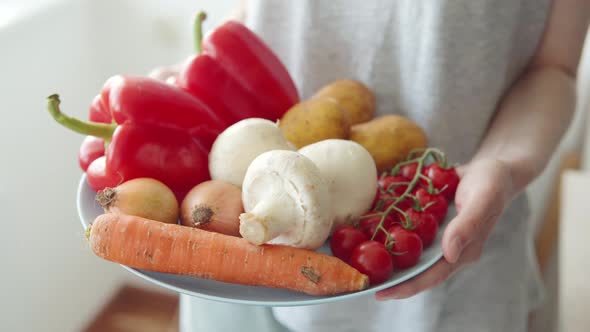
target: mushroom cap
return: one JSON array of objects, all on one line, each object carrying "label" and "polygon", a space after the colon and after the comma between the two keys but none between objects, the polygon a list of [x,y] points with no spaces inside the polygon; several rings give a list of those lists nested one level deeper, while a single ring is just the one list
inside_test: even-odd
[{"label": "mushroom cap", "polygon": [[[333,223],[331,200],[327,183],[323,178],[319,169],[310,159],[294,151],[274,150],[263,153],[256,158],[248,168],[243,184],[242,198],[245,212],[249,212],[262,202],[266,204],[276,202],[274,208],[278,210],[280,220],[268,220],[268,222],[285,222],[290,223],[284,232],[267,243],[285,245],[314,250],[322,246],[329,235]],[[293,199],[294,208],[285,208],[281,203],[280,195],[288,195]]]},{"label": "mushroom cap", "polygon": [[241,187],[246,171],[251,162],[260,154],[267,151],[280,149],[287,150],[294,150],[294,146],[286,140],[280,128],[273,122],[269,120],[258,118],[250,118],[238,122],[229,127],[218,136],[213,145],[209,157],[209,169],[212,179],[225,181]]},{"label": "mushroom cap", "polygon": [[312,160],[320,170],[324,178],[328,183],[332,201],[334,220],[334,227],[350,222],[350,217],[363,215],[371,208],[377,189],[377,170],[375,162],[369,152],[361,145],[353,141],[338,139],[327,139],[301,148],[299,152]]}]

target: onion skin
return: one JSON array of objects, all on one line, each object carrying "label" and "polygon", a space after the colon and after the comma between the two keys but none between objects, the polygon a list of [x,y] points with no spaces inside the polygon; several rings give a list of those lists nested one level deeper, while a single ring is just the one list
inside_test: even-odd
[{"label": "onion skin", "polygon": [[187,194],[182,203],[180,209],[180,217],[182,225],[188,226],[232,236],[240,237],[239,228],[239,215],[244,212],[242,201],[242,194],[240,188],[228,182],[217,180],[210,180],[202,183],[196,186]]},{"label": "onion skin", "polygon": [[172,224],[177,224],[179,216],[179,204],[172,190],[160,181],[149,178],[137,178],[125,182],[115,187],[108,187],[102,190],[97,193],[96,199],[103,208],[105,212],[110,213],[131,215]]}]

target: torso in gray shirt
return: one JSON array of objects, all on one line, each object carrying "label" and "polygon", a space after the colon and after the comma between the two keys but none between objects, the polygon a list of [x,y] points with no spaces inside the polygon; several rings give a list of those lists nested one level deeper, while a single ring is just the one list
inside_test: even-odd
[{"label": "torso in gray shirt", "polygon": [[[302,98],[309,97],[322,86],[336,79],[351,78],[363,81],[376,93],[378,114],[394,113],[408,116],[426,130],[431,145],[448,152],[450,160],[460,163],[467,162],[476,151],[502,97],[527,66],[540,42],[549,10],[549,0],[307,0],[285,1],[250,0],[246,23],[277,52],[293,76]],[[531,264],[527,264],[526,227],[527,206],[525,197],[519,197],[500,220],[480,262],[461,272],[443,287],[405,301],[376,302],[371,297],[333,305],[276,309],[275,314],[280,321],[296,331],[391,331],[395,328],[414,331],[454,330],[461,331],[517,331],[524,328],[530,297],[527,279]]]},{"label": "torso in gray shirt", "polygon": [[[276,51],[291,73],[303,98],[309,97],[322,86],[336,79],[351,78],[363,81],[376,92],[379,114],[395,113],[407,116],[426,129],[431,145],[447,151],[451,161],[461,163],[468,161],[477,149],[502,97],[526,67],[540,42],[549,10],[549,0],[248,0],[247,24]],[[441,286],[405,300],[378,302],[369,296],[324,305],[267,309],[218,303],[182,296],[183,330],[276,332],[284,330],[273,317],[294,332],[396,331],[429,332],[438,331],[526,331],[527,311],[539,298],[539,283],[531,282],[534,269],[531,235],[527,234],[526,219],[528,214],[526,197],[522,196],[514,201],[501,218],[487,243],[480,261],[461,270]]]},{"label": "torso in gray shirt", "polygon": [[543,32],[550,0],[307,0],[285,1],[251,0],[247,23],[279,54],[291,73],[303,98],[309,97],[321,86],[339,78],[355,78],[368,84],[376,93],[378,114],[394,113],[409,116],[426,130],[433,145],[448,151],[452,160],[466,162],[475,150],[493,115],[499,100],[525,67],[535,52]]}]

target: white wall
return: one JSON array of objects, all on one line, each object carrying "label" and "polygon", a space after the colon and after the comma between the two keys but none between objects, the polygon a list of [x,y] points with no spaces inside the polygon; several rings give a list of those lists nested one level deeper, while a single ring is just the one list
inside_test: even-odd
[{"label": "white wall", "polygon": [[81,174],[76,161],[77,150],[82,137],[55,124],[45,110],[45,96],[55,92],[61,93],[63,111],[85,119],[90,101],[107,77],[119,73],[144,74],[155,66],[175,62],[185,57],[193,50],[191,25],[193,13],[199,9],[206,9],[212,18],[206,26],[211,27],[217,18],[222,18],[232,1],[155,1],[128,0],[76,1],[23,0],[0,3],[0,91],[0,206],[3,238],[0,242],[0,259],[2,266],[0,277],[0,331],[77,331],[95,314],[102,304],[123,281],[146,285],[116,265],[95,258],[87,248],[75,208],[76,185]]}]

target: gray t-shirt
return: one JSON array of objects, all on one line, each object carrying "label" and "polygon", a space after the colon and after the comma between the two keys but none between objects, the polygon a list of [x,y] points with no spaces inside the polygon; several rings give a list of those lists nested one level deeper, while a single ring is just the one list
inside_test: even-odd
[{"label": "gray t-shirt", "polygon": [[[416,121],[427,133],[431,145],[445,150],[452,162],[466,163],[476,151],[502,97],[526,67],[540,42],[549,10],[549,0],[299,0],[287,1],[249,0],[247,24],[276,51],[294,78],[302,98],[309,97],[322,86],[336,79],[350,78],[362,81],[376,92],[378,114],[402,114]],[[307,307],[273,308],[274,317],[290,329],[303,332],[328,331],[525,331],[528,311],[539,299],[539,284],[534,282],[534,265],[531,235],[527,233],[528,206],[526,197],[522,196],[515,200],[502,217],[487,243],[480,261],[459,272],[442,286],[406,300],[378,302],[371,296],[330,304]],[[241,309],[247,319],[235,323],[241,330],[276,331],[278,326],[262,318],[268,310],[231,306],[236,320]],[[196,309],[200,300],[191,300]]]},{"label": "gray t-shirt", "polygon": [[303,99],[309,97],[323,85],[340,78],[353,78],[363,81],[376,92],[378,114],[394,113],[409,116],[426,130],[432,144],[448,151],[450,159],[463,163],[472,156],[495,111],[498,101],[523,70],[535,51],[544,30],[550,0],[308,0],[284,1],[250,0],[247,23],[276,51],[292,75]]}]

